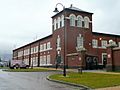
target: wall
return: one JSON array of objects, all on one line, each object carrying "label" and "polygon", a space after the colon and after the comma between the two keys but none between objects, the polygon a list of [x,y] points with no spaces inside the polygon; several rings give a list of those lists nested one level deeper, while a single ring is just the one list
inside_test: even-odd
[{"label": "wall", "polygon": [[107,49],[107,56],[108,54],[107,63],[107,69],[106,67],[107,71],[120,71],[120,48],[118,47],[115,48],[109,47]]}]

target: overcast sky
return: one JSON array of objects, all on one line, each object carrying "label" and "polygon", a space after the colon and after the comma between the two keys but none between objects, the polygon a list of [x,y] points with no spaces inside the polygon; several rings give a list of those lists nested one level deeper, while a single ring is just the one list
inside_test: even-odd
[{"label": "overcast sky", "polygon": [[[65,7],[69,7],[71,3],[72,5],[86,11],[94,13],[93,16],[93,30],[94,32],[111,33],[120,35],[120,29],[119,31],[120,23],[120,10],[119,12],[120,6],[120,0],[0,0],[0,53],[12,53],[12,50],[17,47],[22,46],[35,40],[36,38],[39,39],[52,33],[52,23],[51,16],[55,15],[54,14],[53,11],[57,3],[62,3]],[[58,8],[62,9],[61,5],[60,7],[59,5]]]}]

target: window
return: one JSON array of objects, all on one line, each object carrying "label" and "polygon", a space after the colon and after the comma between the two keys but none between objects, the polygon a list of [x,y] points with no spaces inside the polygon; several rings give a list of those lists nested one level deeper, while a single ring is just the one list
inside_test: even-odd
[{"label": "window", "polygon": [[44,50],[46,50],[46,43],[44,43]]},{"label": "window", "polygon": [[19,51],[18,53],[18,57],[24,56],[23,55],[23,51]]},{"label": "window", "polygon": [[58,28],[60,28],[60,21],[61,23],[60,17],[58,17]]},{"label": "window", "polygon": [[49,66],[50,62],[50,55],[47,55],[47,63]]},{"label": "window", "polygon": [[56,30],[56,23],[57,23],[55,18],[54,21],[54,30]]},{"label": "window", "polygon": [[75,26],[75,16],[76,15],[72,14],[70,16],[70,26]]},{"label": "window", "polygon": [[62,15],[61,18],[61,25],[63,28],[64,24],[64,15]]},{"label": "window", "polygon": [[118,42],[118,47],[120,47],[120,42]]},{"label": "window", "polygon": [[92,41],[92,46],[93,48],[97,48],[98,46],[98,40],[94,39]]},{"label": "window", "polygon": [[31,54],[33,54],[34,48],[31,48]]},{"label": "window", "polygon": [[36,54],[38,51],[38,46],[34,47],[36,48]]},{"label": "window", "polygon": [[80,33],[79,36],[77,38],[77,47],[79,48],[83,48],[83,38]]},{"label": "window", "polygon": [[89,28],[89,21],[90,21],[88,17],[85,17],[84,20],[84,26],[85,28]]},{"label": "window", "polygon": [[29,59],[27,57],[25,60],[24,58],[24,63],[27,65],[29,65]]},{"label": "window", "polygon": [[50,49],[50,42],[48,42],[47,45],[47,49]]},{"label": "window", "polygon": [[77,19],[77,27],[82,27],[82,23],[83,19],[82,16],[78,16]]},{"label": "window", "polygon": [[40,56],[40,65],[39,63],[40,66],[43,65],[43,56]]},{"label": "window", "polygon": [[106,40],[102,40],[101,42],[101,46],[102,48],[106,48],[107,44],[107,41]]},{"label": "window", "polygon": [[36,47],[34,47],[34,52],[33,53],[37,52],[36,51]]},{"label": "window", "polygon": [[44,60],[43,61],[44,63],[42,64],[46,65],[46,56],[44,56]]},{"label": "window", "polygon": [[33,58],[31,56],[31,66],[33,66]]},{"label": "window", "polygon": [[44,50],[43,49],[43,45],[40,45],[40,51]]}]

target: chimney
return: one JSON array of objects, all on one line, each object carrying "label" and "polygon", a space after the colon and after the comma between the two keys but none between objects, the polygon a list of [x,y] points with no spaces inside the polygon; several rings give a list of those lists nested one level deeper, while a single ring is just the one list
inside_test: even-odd
[{"label": "chimney", "polygon": [[71,9],[73,6],[73,4],[71,4],[70,7]]}]

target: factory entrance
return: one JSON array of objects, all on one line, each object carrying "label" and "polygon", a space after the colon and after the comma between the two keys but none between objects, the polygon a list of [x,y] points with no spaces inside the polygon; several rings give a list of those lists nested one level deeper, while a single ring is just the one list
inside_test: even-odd
[{"label": "factory entrance", "polygon": [[86,60],[85,58],[86,62],[86,69],[89,70],[93,70],[98,69],[98,57],[96,56],[86,55]]}]

